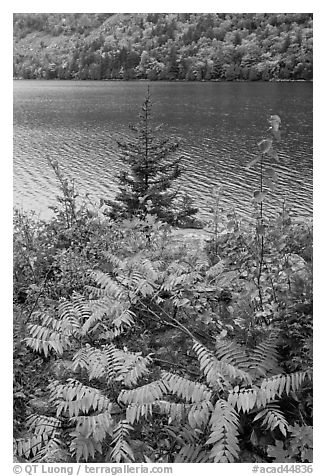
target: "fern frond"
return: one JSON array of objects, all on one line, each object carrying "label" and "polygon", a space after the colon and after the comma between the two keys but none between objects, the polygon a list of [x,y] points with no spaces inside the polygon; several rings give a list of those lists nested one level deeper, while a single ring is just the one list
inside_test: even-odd
[{"label": "fern frond", "polygon": [[114,329],[119,329],[119,330],[126,326],[130,327],[134,324],[134,320],[135,314],[129,309],[124,308],[113,318],[112,323],[112,325],[116,328]]},{"label": "fern frond", "polygon": [[92,438],[81,434],[77,431],[74,431],[69,434],[72,438],[69,449],[70,449],[71,454],[75,456],[77,463],[82,459],[87,462],[90,457],[94,458],[96,452],[102,453],[102,446],[100,441],[96,441]]},{"label": "fern frond", "polygon": [[168,416],[168,419],[169,423],[180,423],[185,417],[189,408],[188,408],[186,404],[182,403],[169,402],[169,401],[162,400],[160,401],[155,402],[155,404],[160,413]]},{"label": "fern frond", "polygon": [[200,364],[200,368],[203,372],[206,378],[208,384],[212,386],[221,390],[223,389],[223,384],[224,378],[217,360],[211,353],[210,351],[203,346],[197,342],[194,342],[193,348],[197,355]]},{"label": "fern frond", "polygon": [[106,330],[98,335],[98,339],[100,339],[107,342],[107,341],[111,342],[123,333],[123,329],[121,328],[114,328],[111,330]]},{"label": "fern frond", "polygon": [[237,343],[233,341],[226,341],[218,337],[217,336],[215,346],[215,354],[218,360],[224,361],[240,369],[247,371],[248,367],[248,356],[244,347]]},{"label": "fern frond", "polygon": [[[137,268],[141,270],[144,277],[152,286],[154,286],[159,277],[159,273],[158,273],[157,269],[154,268],[154,263],[150,260],[147,258],[143,258],[142,256],[138,257],[139,256],[135,257],[135,264]],[[160,262],[155,262],[156,266],[160,264]]]},{"label": "fern frond", "polygon": [[193,349],[196,353],[200,363],[200,367],[204,374],[209,385],[216,387],[219,389],[223,389],[223,383],[231,378],[235,380],[238,379],[250,385],[252,382],[250,375],[246,372],[224,361],[219,361],[208,349],[198,342],[194,341]]},{"label": "fern frond", "polygon": [[303,371],[285,375],[280,374],[263,380],[260,384],[260,386],[254,386],[251,388],[240,388],[237,386],[229,392],[228,403],[239,411],[248,412],[256,407],[257,408],[265,407],[268,403],[272,402],[276,399],[281,397],[284,391],[288,396],[290,392],[297,392],[305,379],[305,378],[309,378],[309,371]]},{"label": "fern frond", "polygon": [[67,462],[67,454],[62,448],[62,444],[56,432],[47,443],[40,449],[32,460],[33,462],[40,463],[44,462],[45,463],[52,463]]},{"label": "fern frond", "polygon": [[89,316],[90,314],[89,301],[85,299],[86,298],[82,295],[75,292],[74,292],[71,299],[74,305],[74,307],[78,313],[81,322],[85,322]]},{"label": "fern frond", "polygon": [[277,347],[279,340],[279,331],[273,331],[266,339],[250,351],[248,358],[248,372],[253,376],[253,380],[261,377],[265,377],[271,373],[281,373],[281,370],[278,365],[278,356]]},{"label": "fern frond", "polygon": [[60,384],[56,381],[49,385],[50,393],[50,400],[56,403],[57,407],[56,416],[59,417],[63,412],[67,412],[70,418],[78,416],[81,412],[85,413],[92,410],[101,412],[107,410],[108,412],[111,408],[111,403],[99,390],[85,385],[78,381],[73,379],[68,379],[66,384]]},{"label": "fern frond", "polygon": [[123,269],[124,265],[124,260],[122,260],[115,255],[108,251],[105,251],[103,254],[107,261],[113,265],[114,271],[115,272],[116,272],[120,269]]},{"label": "fern frond", "polygon": [[51,330],[58,331],[58,332],[62,330],[62,319],[54,317],[55,316],[47,312],[46,311],[43,315],[39,313],[39,316],[41,319],[42,326],[46,327]]},{"label": "fern frond", "polygon": [[79,368],[87,370],[90,379],[105,377],[109,380],[115,379],[119,372],[123,366],[121,356],[118,350],[113,344],[108,345],[101,349],[94,348],[87,344],[87,345],[79,350],[73,357],[72,371],[75,371]]},{"label": "fern frond", "polygon": [[197,428],[192,428],[186,423],[185,423],[181,425],[170,425],[164,426],[164,431],[169,437],[171,439],[179,445],[181,446],[188,445],[194,445],[199,446],[199,439],[203,436],[203,431]]},{"label": "fern frond", "polygon": [[65,299],[60,301],[58,308],[58,319],[46,312],[42,317],[41,324],[28,324],[28,331],[31,336],[26,338],[27,345],[37,352],[43,352],[46,358],[51,350],[60,355],[71,346],[71,337],[79,334],[83,320],[88,318],[90,312],[88,304],[82,296],[75,294],[70,301]]},{"label": "fern frond", "polygon": [[92,437],[95,442],[103,441],[107,434],[112,435],[114,424],[111,414],[109,410],[93,415],[88,416],[84,416],[84,415],[71,418],[71,422],[76,422],[76,426],[75,431],[86,437]]},{"label": "fern frond", "polygon": [[48,356],[50,351],[53,350],[60,355],[66,350],[70,348],[71,343],[69,335],[65,335],[60,332],[44,326],[45,325],[31,324],[28,326],[28,330],[31,336],[26,338],[26,344],[33,350],[40,353],[44,353],[45,357]]},{"label": "fern frond", "polygon": [[180,376],[171,373],[163,370],[162,375],[162,380],[170,392],[186,400],[186,402],[198,403],[204,400],[205,401],[210,400],[212,396],[211,390],[205,385],[197,383]]},{"label": "fern frond", "polygon": [[277,427],[285,437],[287,436],[288,424],[283,414],[279,408],[275,405],[269,405],[258,413],[255,417],[253,421],[262,420],[261,424],[267,428],[268,430],[272,431]]},{"label": "fern frond", "polygon": [[71,368],[75,373],[79,369],[86,369],[89,375],[90,380],[93,378],[99,378],[104,375],[106,370],[105,366],[106,362],[104,362],[104,356],[101,350],[94,348],[88,345],[78,350],[77,353],[73,356]]},{"label": "fern frond", "polygon": [[104,297],[104,298],[89,301],[91,312],[90,316],[85,320],[81,330],[82,335],[86,335],[88,333],[94,332],[94,328],[98,329],[98,323],[101,323],[104,317],[110,308],[113,302],[111,298]]},{"label": "fern frond", "polygon": [[[204,426],[208,423],[209,419],[214,407],[210,401],[206,400],[196,403],[178,403],[161,400],[152,405],[152,407],[160,411],[160,413],[165,414],[168,418],[169,423],[179,423],[187,418],[189,426],[194,430]],[[136,414],[136,407],[132,410],[136,416],[133,421],[137,421],[141,415]],[[138,405],[138,412],[140,413],[142,406]],[[129,407],[127,411],[129,417],[129,412]]]},{"label": "fern frond", "polygon": [[26,425],[31,435],[26,438],[21,438],[16,440],[17,446],[17,451],[18,455],[28,459],[31,457],[41,456],[41,452],[46,452],[46,447],[53,440],[53,445],[58,431],[61,427],[61,421],[56,418],[37,414],[32,414],[26,421]]},{"label": "fern frond", "polygon": [[111,462],[121,463],[122,462],[134,462],[135,458],[134,457],[133,451],[128,442],[129,431],[134,429],[126,420],[120,420],[116,426],[113,431],[113,438],[111,444],[112,448],[108,456],[108,461]]},{"label": "fern frond", "polygon": [[206,425],[212,412],[214,408],[212,403],[209,401],[201,401],[203,402],[192,404],[188,413],[188,419],[189,423],[192,428],[199,428]]},{"label": "fern frond", "polygon": [[126,421],[127,421],[131,424],[137,422],[142,418],[147,418],[150,416],[152,416],[153,412],[154,403],[144,403],[140,404],[131,404],[127,406],[126,411]]},{"label": "fern frond", "polygon": [[151,355],[144,357],[139,354],[135,354],[133,353],[120,351],[120,356],[122,364],[122,368],[119,375],[118,380],[124,381],[123,382],[126,387],[131,387],[136,384],[140,378],[149,373],[148,366],[152,363]]},{"label": "fern frond", "polygon": [[[116,282],[120,284],[125,293],[128,289],[129,297],[132,302],[139,294],[144,297],[153,295],[158,277],[158,273],[154,267],[154,264],[149,260],[138,255],[131,258],[127,258],[122,261],[118,259],[119,267],[114,269]],[[117,292],[114,282],[109,275],[101,272],[95,272],[91,275],[105,292],[105,294],[117,298],[122,297]],[[115,296],[113,293],[115,289]]]},{"label": "fern frond", "polygon": [[201,446],[189,444],[184,446],[183,446],[177,455],[175,456],[174,463],[205,463],[209,462],[209,456],[206,450],[203,450]]},{"label": "fern frond", "polygon": [[121,375],[125,372],[129,370],[124,364],[125,357],[125,353],[112,344],[108,344],[103,349],[103,353],[105,356],[106,361],[105,362],[105,367],[108,380],[121,380]]},{"label": "fern frond", "polygon": [[89,317],[90,313],[89,307],[87,302],[80,296],[74,295],[71,301],[65,300],[60,301],[58,308],[58,313],[61,320],[61,326],[60,330],[64,333],[70,335],[75,335],[79,332],[82,322]]},{"label": "fern frond", "polygon": [[289,395],[290,392],[297,392],[305,379],[310,376],[309,371],[300,371],[285,375],[280,374],[269,378],[262,381],[260,385],[260,389],[265,393],[268,400],[269,401],[275,398],[275,396],[280,397],[285,390],[286,395]]},{"label": "fern frond", "polygon": [[105,296],[113,298],[119,300],[123,300],[126,291],[121,285],[112,279],[110,275],[101,271],[97,270],[98,271],[92,271],[90,274],[91,279],[101,288],[101,296]]},{"label": "fern frond", "polygon": [[50,437],[58,429],[61,427],[61,422],[58,418],[42,415],[34,414],[27,418],[26,423],[28,429],[36,435],[42,435],[46,432]]},{"label": "fern frond", "polygon": [[105,377],[108,381],[113,380],[117,382],[121,382],[130,387],[138,382],[141,377],[148,373],[148,366],[151,362],[151,356],[143,357],[138,353],[133,353],[124,351],[116,348],[112,343],[100,349],[92,347],[89,344],[77,351],[73,358],[72,370],[75,371],[79,369],[86,369],[90,379]]},{"label": "fern frond", "polygon": [[31,457],[35,457],[40,450],[41,450],[44,445],[46,445],[49,440],[49,434],[45,432],[37,435],[32,435],[29,437],[24,438],[16,439],[17,449],[17,455],[27,459]]},{"label": "fern frond", "polygon": [[73,357],[73,363],[71,367],[74,372],[79,369],[86,369],[90,379],[104,377],[108,380],[114,380],[118,382],[122,382],[129,387],[137,383],[140,378],[148,373],[148,366],[152,360],[150,356],[144,357],[137,353],[127,352],[116,348],[112,343],[100,349],[92,347],[88,343],[86,346],[78,350]]},{"label": "fern frond", "polygon": [[[184,274],[179,275],[173,274],[168,276],[163,283],[161,287],[162,290],[170,291],[174,290],[179,287],[184,287],[182,286],[189,285],[192,281],[192,276],[189,272]],[[197,274],[196,277],[198,277]]]},{"label": "fern frond", "polygon": [[82,328],[83,336],[89,332],[95,332],[102,328],[106,330],[111,327],[116,336],[120,334],[124,328],[131,327],[134,323],[135,314],[129,309],[130,303],[115,300],[110,297],[105,296],[96,300],[90,301],[90,307],[92,312],[88,319],[85,322]]},{"label": "fern frond", "polygon": [[131,423],[133,423],[143,417],[147,418],[148,415],[152,415],[154,403],[158,403],[167,392],[168,390],[164,384],[164,383],[159,380],[132,390],[122,390],[118,398],[118,402],[121,402],[127,405],[126,412],[126,420]]},{"label": "fern frond", "polygon": [[152,403],[163,398],[164,394],[165,396],[169,390],[165,384],[165,383],[160,380],[142,386],[135,389],[129,390],[122,390],[117,400],[127,405],[136,404],[141,404]]},{"label": "fern frond", "polygon": [[137,269],[132,271],[132,272],[128,278],[124,278],[122,281],[124,285],[128,287],[130,291],[129,295],[132,301],[138,296],[141,295],[142,297],[146,297],[154,295],[155,290],[155,284],[150,282],[146,276],[144,276],[140,270]]},{"label": "fern frond", "polygon": [[239,411],[246,413],[253,409],[257,405],[259,389],[258,387],[250,388],[249,389],[245,388],[240,388],[237,386],[229,392],[228,399],[228,404],[235,408]]},{"label": "fern frond", "polygon": [[238,416],[233,407],[223,400],[218,400],[215,405],[214,411],[213,411],[210,422],[212,430],[209,438],[206,443],[206,445],[213,445],[210,455],[214,462],[219,463],[234,463],[238,457],[240,450],[238,442],[238,429],[239,423]]}]

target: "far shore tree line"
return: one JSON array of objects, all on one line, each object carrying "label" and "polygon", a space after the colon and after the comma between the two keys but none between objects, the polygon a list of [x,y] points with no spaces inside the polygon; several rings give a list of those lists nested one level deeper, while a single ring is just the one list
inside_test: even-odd
[{"label": "far shore tree line", "polygon": [[218,13],[200,14],[14,14],[14,77],[26,79],[133,80],[133,79],[203,81],[217,80],[227,81],[242,80],[246,81],[293,80],[311,80],[313,76],[312,40],[312,14],[306,13],[270,14],[222,14]]}]

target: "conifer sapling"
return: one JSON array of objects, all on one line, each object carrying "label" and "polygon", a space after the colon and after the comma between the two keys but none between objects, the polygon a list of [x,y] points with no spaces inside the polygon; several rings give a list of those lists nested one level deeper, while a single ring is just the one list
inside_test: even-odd
[{"label": "conifer sapling", "polygon": [[[183,223],[185,215],[193,216],[198,210],[191,205],[188,199],[178,206],[176,199],[179,192],[171,189],[173,182],[181,176],[180,162],[182,157],[175,157],[175,152],[178,147],[178,143],[161,135],[158,127],[153,127],[151,119],[152,104],[148,88],[147,95],[142,105],[138,122],[131,127],[134,136],[124,141],[118,141],[118,145],[123,152],[124,160],[128,166],[128,170],[122,170],[119,175],[119,191],[114,201],[105,200],[106,204],[110,206],[110,215],[113,219],[137,217],[144,218],[148,213],[154,215],[159,219],[170,224],[178,225],[178,215],[182,216]],[[183,210],[186,202],[188,210]]]}]

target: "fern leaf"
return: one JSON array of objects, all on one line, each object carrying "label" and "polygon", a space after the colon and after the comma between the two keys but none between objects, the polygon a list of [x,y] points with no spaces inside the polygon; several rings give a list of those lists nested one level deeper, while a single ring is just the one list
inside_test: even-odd
[{"label": "fern leaf", "polygon": [[109,381],[114,380],[117,382],[121,382],[130,387],[138,382],[139,379],[148,373],[148,366],[152,361],[150,356],[143,357],[138,353],[134,353],[123,351],[110,344],[100,349],[92,347],[88,344],[79,350],[73,357],[72,370],[77,371],[79,368],[87,370],[90,379],[104,377]]},{"label": "fern leaf", "polygon": [[83,323],[88,318],[90,314],[89,301],[85,299],[85,297],[75,292],[74,292],[72,296],[71,301],[73,302],[74,306],[78,313],[79,318]]},{"label": "fern leaf", "polygon": [[106,370],[105,365],[106,364],[105,355],[100,349],[96,349],[88,345],[80,349],[73,357],[73,362],[71,368],[73,371],[77,371],[79,369],[86,369],[89,375],[90,380],[93,378],[99,378],[104,375]]},{"label": "fern leaf", "polygon": [[225,341],[219,337],[217,337],[215,346],[216,350],[215,349],[215,354],[218,360],[224,361],[238,368],[238,369],[247,370],[248,366],[248,356],[244,348],[240,345],[232,341]]},{"label": "fern leaf", "polygon": [[168,416],[168,422],[171,423],[180,423],[185,417],[187,413],[188,408],[186,407],[188,406],[183,403],[178,403],[162,400],[156,402],[156,406],[160,412],[160,413],[164,414]]},{"label": "fern leaf", "polygon": [[113,438],[111,444],[112,448],[109,454],[108,458],[110,462],[114,462],[118,463],[125,462],[134,462],[135,458],[134,457],[133,451],[128,442],[129,431],[133,429],[129,422],[125,420],[121,420],[114,429],[113,434]]},{"label": "fern leaf", "polygon": [[37,454],[48,441],[49,437],[48,433],[44,432],[44,433],[36,435],[31,435],[30,437],[18,439],[16,440],[17,448],[17,455],[25,458],[28,459],[31,457],[35,457]]},{"label": "fern leaf", "polygon": [[280,374],[261,381],[260,386],[254,386],[251,388],[240,388],[237,386],[229,392],[228,403],[239,411],[248,412],[256,407],[257,408],[265,407],[268,403],[273,402],[276,398],[280,398],[284,392],[288,395],[290,391],[297,392],[305,379],[305,378],[309,378],[309,371],[304,371],[286,375]]},{"label": "fern leaf", "polygon": [[87,370],[90,379],[96,378],[97,379],[104,376],[109,380],[116,378],[117,374],[122,368],[122,359],[113,343],[101,349],[98,349],[87,345],[78,351],[73,357],[72,371],[76,371],[79,368]]},{"label": "fern leaf", "polygon": [[187,418],[189,426],[193,429],[198,429],[207,425],[209,419],[214,407],[210,401],[203,400],[203,401],[196,403],[191,403],[187,404],[181,403],[170,402],[162,400],[155,402],[155,407],[163,414],[167,415],[169,423],[179,423]]},{"label": "fern leaf", "polygon": [[234,380],[238,379],[250,385],[252,382],[250,375],[246,372],[230,364],[225,361],[220,361],[205,347],[201,344],[195,341],[193,347],[198,357],[200,364],[201,369],[205,375],[208,384],[223,390],[223,385],[225,381],[229,381],[230,378]]},{"label": "fern leaf", "polygon": [[191,427],[186,423],[181,425],[169,425],[164,427],[164,431],[168,436],[168,437],[181,446],[190,445],[194,445],[199,446],[199,441],[202,437],[203,431],[197,428],[195,429]]},{"label": "fern leaf", "polygon": [[238,442],[238,427],[239,425],[238,416],[233,407],[223,400],[218,400],[215,405],[215,407],[211,417],[211,425],[212,431],[209,438],[206,443],[206,445],[213,445],[210,455],[214,462],[219,463],[232,463],[237,460],[240,450]]},{"label": "fern leaf", "polygon": [[63,450],[61,442],[56,433],[55,433],[48,442],[46,442],[44,446],[36,453],[32,460],[33,462],[40,463],[44,462],[45,463],[53,463],[66,462],[68,458],[67,452]]},{"label": "fern leaf", "polygon": [[277,427],[285,437],[287,436],[288,424],[283,414],[279,408],[275,405],[269,405],[258,413],[255,417],[253,421],[262,420],[262,426],[265,426],[268,430],[272,431]]},{"label": "fern leaf", "polygon": [[174,460],[174,463],[205,463],[209,462],[209,457],[206,451],[201,448],[203,447],[196,445],[189,444],[184,446],[183,446],[179,452],[176,456]]},{"label": "fern leaf", "polygon": [[98,271],[92,271],[90,274],[91,279],[93,279],[96,283],[100,287],[102,291],[101,295],[113,298],[119,300],[123,300],[124,294],[125,296],[125,291],[123,287],[113,280],[109,274]]},{"label": "fern leaf", "polygon": [[83,336],[89,332],[95,332],[101,324],[104,329],[108,329],[108,326],[113,327],[113,331],[116,332],[117,330],[121,332],[125,327],[131,327],[134,323],[134,313],[129,308],[130,304],[126,302],[113,299],[105,296],[90,302],[91,314],[82,327]]},{"label": "fern leaf", "polygon": [[134,404],[141,404],[152,403],[157,400],[161,400],[166,393],[168,392],[169,388],[167,388],[163,381],[158,380],[156,381],[145,385],[132,390],[122,390],[117,400],[127,405]]},{"label": "fern leaf", "polygon": [[212,393],[207,386],[202,384],[196,383],[183,377],[176,375],[166,371],[162,371],[162,380],[169,390],[171,392],[181,398],[185,399],[187,402],[198,403],[204,400],[205,401],[210,400],[212,396]]},{"label": "fern leaf", "polygon": [[85,320],[81,330],[82,335],[85,335],[90,332],[94,331],[93,327],[94,328],[98,322],[101,322],[108,311],[111,307],[113,302],[111,298],[104,297],[100,299],[90,301],[90,307],[91,313],[86,320]]},{"label": "fern leaf", "polygon": [[88,304],[82,297],[77,297],[76,294],[72,301],[64,300],[61,301],[58,306],[58,310],[59,316],[61,320],[61,332],[70,335],[76,335],[79,331],[82,323],[84,319],[88,317],[90,313],[89,309]]},{"label": "fern leaf", "polygon": [[280,397],[284,391],[285,391],[288,396],[290,392],[297,392],[305,379],[305,378],[309,377],[309,372],[305,371],[301,371],[285,375],[280,374],[263,380],[260,385],[261,393],[264,392],[268,401],[274,400],[275,396]]},{"label": "fern leaf", "polygon": [[50,351],[53,350],[59,355],[63,354],[64,350],[68,349],[71,344],[69,336],[64,335],[60,332],[53,330],[43,326],[43,325],[32,324],[28,326],[28,330],[31,335],[31,337],[26,338],[26,344],[33,350],[40,353],[44,353],[45,357],[48,356]]},{"label": "fern leaf", "polygon": [[61,421],[55,417],[51,417],[43,415],[33,414],[26,420],[26,424],[29,430],[36,435],[42,435],[46,432],[51,438],[53,433],[57,431],[61,426]]},{"label": "fern leaf", "polygon": [[112,434],[114,425],[112,417],[109,408],[109,410],[94,415],[73,417],[71,421],[76,423],[76,427],[75,431],[86,437],[92,437],[95,442],[103,441],[107,434]]},{"label": "fern leaf", "polygon": [[78,416],[81,412],[85,413],[91,410],[97,411],[110,410],[111,404],[109,400],[98,390],[82,384],[78,381],[73,379],[68,379],[66,384],[58,384],[58,382],[54,382],[49,386],[50,390],[50,401],[54,401],[57,405],[56,417],[58,417],[63,413],[67,412],[70,418]]},{"label": "fern leaf", "polygon": [[207,425],[210,416],[212,412],[214,407],[210,401],[201,401],[203,402],[193,404],[189,410],[188,414],[188,418],[189,424],[192,428],[199,428]]},{"label": "fern leaf", "polygon": [[120,378],[123,382],[127,387],[131,387],[136,384],[140,378],[149,373],[148,367],[152,361],[151,356],[144,357],[138,354],[135,354],[124,352],[121,356],[123,364],[123,368],[120,372]]},{"label": "fern leaf", "polygon": [[248,371],[253,377],[254,380],[260,377],[265,377],[271,373],[281,373],[280,369],[278,365],[278,356],[277,347],[279,340],[279,331],[275,330],[263,341],[259,344],[253,349],[251,351],[248,358],[249,365],[248,366]]},{"label": "fern leaf", "polygon": [[103,348],[103,353],[105,356],[105,368],[108,380],[114,380],[118,378],[122,374],[126,371],[124,364],[124,353],[115,346],[113,344],[109,344]]},{"label": "fern leaf", "polygon": [[90,457],[94,458],[96,452],[102,453],[102,447],[101,442],[95,441],[91,438],[83,435],[78,432],[74,431],[69,434],[72,438],[69,449],[71,453],[75,456],[77,463],[82,459],[87,462]]},{"label": "fern leaf", "polygon": [[108,251],[105,251],[103,254],[104,256],[111,265],[113,265],[113,271],[116,272],[120,269],[123,269],[124,265],[124,261],[120,259],[115,255]]},{"label": "fern leaf", "polygon": [[145,403],[141,404],[130,404],[126,409],[126,421],[127,421],[131,424],[137,422],[142,418],[147,418],[148,416],[152,416],[154,403]]},{"label": "fern leaf", "polygon": [[120,313],[113,318],[112,323],[112,324],[115,328],[120,330],[122,328],[128,326],[126,327],[130,327],[134,324],[134,320],[135,314],[129,309],[124,309],[126,308],[122,309]]},{"label": "fern leaf", "polygon": [[147,418],[148,415],[152,415],[153,408],[153,404],[161,400],[168,390],[164,384],[164,383],[158,380],[158,381],[142,386],[132,390],[122,390],[118,398],[118,402],[121,402],[127,405],[126,412],[126,420],[133,423],[143,417]]},{"label": "fern leaf", "polygon": [[41,324],[28,324],[28,330],[30,337],[26,338],[27,345],[37,352],[43,352],[46,358],[51,350],[60,355],[71,346],[71,336],[79,335],[82,321],[88,317],[90,312],[87,302],[80,295],[74,295],[71,301],[63,300],[59,303],[58,310],[58,319],[47,313],[43,315]]},{"label": "fern leaf", "polygon": [[241,388],[241,389],[237,386],[229,392],[228,399],[228,403],[233,407],[237,408],[237,410],[246,413],[253,409],[257,405],[259,389],[254,387],[255,388]]}]

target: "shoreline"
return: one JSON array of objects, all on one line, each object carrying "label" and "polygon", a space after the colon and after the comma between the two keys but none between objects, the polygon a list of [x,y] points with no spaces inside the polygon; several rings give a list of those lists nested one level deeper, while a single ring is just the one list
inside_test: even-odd
[{"label": "shoreline", "polygon": [[137,79],[94,79],[83,79],[73,78],[69,79],[55,78],[50,79],[42,78],[29,78],[13,77],[13,81],[37,81],[80,82],[84,82],[88,81],[95,82],[138,82],[161,83],[165,82],[170,83],[280,83],[284,82],[289,83],[313,83],[313,79],[285,79],[253,80],[246,80],[240,79],[230,80],[220,79],[206,80],[204,79],[199,81],[195,80],[178,79],[170,80],[166,79],[162,80],[153,80],[141,78]]}]

